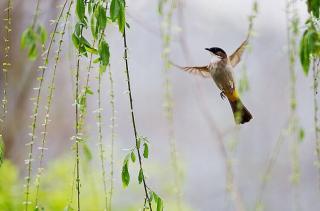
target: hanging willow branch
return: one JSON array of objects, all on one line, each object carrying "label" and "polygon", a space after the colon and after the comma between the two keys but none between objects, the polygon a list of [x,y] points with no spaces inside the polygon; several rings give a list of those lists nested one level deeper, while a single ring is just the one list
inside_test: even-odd
[{"label": "hanging willow branch", "polygon": [[318,82],[320,70],[320,58],[314,58],[313,61],[312,72],[313,70],[313,93],[314,113],[314,127],[315,133],[316,149],[317,159],[316,166],[318,170],[318,187],[320,190],[320,129],[318,117],[318,112],[319,110],[317,96],[318,98],[318,86],[319,86]]},{"label": "hanging willow branch", "polygon": [[[294,6],[295,2],[294,0],[288,0],[286,7],[287,28],[288,54],[288,58],[290,78],[290,109],[289,117],[285,125],[281,131],[277,141],[274,147],[269,160],[268,161],[267,167],[264,172],[261,185],[257,195],[256,205],[256,209],[261,209],[262,205],[262,198],[266,188],[271,176],[274,165],[275,165],[283,145],[287,137],[292,136],[293,141],[292,146],[291,154],[292,158],[292,171],[291,180],[293,185],[297,185],[299,183],[300,175],[299,152],[298,144],[303,138],[303,130],[299,128],[299,123],[298,118],[296,112],[297,103],[296,96],[296,75],[295,62],[297,55],[297,40],[299,33],[298,27],[299,19],[296,9]],[[295,194],[296,200],[297,203],[297,194]]]},{"label": "hanging willow branch", "polygon": [[107,211],[111,211],[112,209],[112,200],[114,185],[114,152],[115,132],[115,104],[114,87],[114,83],[111,68],[109,65],[109,73],[108,71],[109,76],[109,80],[110,84],[109,91],[110,101],[109,101],[111,108],[111,114],[110,121],[111,119],[110,130],[111,147],[110,158],[110,165],[109,184],[109,194],[108,207]]},{"label": "hanging willow branch", "polygon": [[5,31],[3,39],[4,39],[4,59],[2,63],[3,83],[3,90],[2,107],[2,111],[3,113],[1,118],[0,121],[3,125],[0,135],[1,136],[4,134],[7,122],[6,123],[7,118],[8,106],[8,98],[7,94],[8,88],[8,72],[10,68],[11,64],[9,60],[10,46],[10,42],[11,24],[12,8],[12,4],[11,0],[8,0],[7,3],[6,13],[6,17],[3,19],[5,23],[4,29]]},{"label": "hanging willow branch", "polygon": [[[40,82],[37,88],[33,89],[37,91],[36,95],[37,96],[31,100],[35,100],[34,104],[33,113],[31,117],[32,119],[30,138],[30,141],[25,145],[29,147],[29,150],[27,158],[25,162],[27,166],[27,175],[25,179],[26,180],[25,189],[25,202],[24,200],[25,207],[25,211],[27,211],[28,207],[31,202],[29,201],[30,191],[30,186],[32,169],[33,155],[33,147],[35,139],[35,134],[37,123],[37,119],[39,107],[41,91],[42,91],[43,82],[47,66],[48,66],[49,58],[51,52],[52,46],[55,40],[56,32],[57,34],[57,29],[65,10],[66,5],[65,3],[61,10],[56,21],[55,20],[55,25],[52,33],[51,36],[48,48],[45,54],[43,65],[38,67],[38,71],[40,71],[40,76],[36,79]],[[22,34],[22,42],[24,42],[25,38],[24,34],[23,36]],[[45,39],[44,40],[43,38],[42,43],[44,43]],[[36,19],[37,18],[34,18],[34,23]],[[36,13],[38,12],[37,10]]]},{"label": "hanging willow branch", "polygon": [[[38,201],[40,185],[40,181],[43,170],[43,165],[44,151],[46,150],[45,145],[47,137],[47,129],[49,121],[50,111],[52,103],[53,93],[54,95],[55,86],[56,72],[58,64],[60,60],[60,56],[62,49],[62,45],[64,41],[64,37],[66,30],[67,23],[70,16],[71,7],[72,7],[74,1],[72,0],[69,5],[67,10],[64,24],[61,33],[60,31],[61,36],[59,41],[58,44],[58,49],[56,53],[54,66],[53,69],[53,73],[49,87],[49,93],[47,99],[47,105],[45,106],[46,110],[45,117],[43,125],[44,129],[42,133],[42,137],[41,146],[39,147],[40,151],[40,156],[38,172],[36,180],[36,191],[35,202],[35,206],[38,210]],[[63,7],[65,7],[68,1],[69,0],[66,0]]]},{"label": "hanging willow branch", "polygon": [[[162,20],[160,28],[162,40],[162,55],[163,63],[164,83],[165,90],[164,95],[164,110],[168,125],[168,133],[170,145],[171,153],[171,160],[174,176],[174,186],[175,194],[177,197],[177,209],[182,211],[182,205],[181,176],[181,172],[178,161],[178,156],[176,144],[176,137],[174,129],[174,117],[173,110],[174,106],[172,88],[172,83],[170,78],[168,74],[170,67],[170,60],[169,58],[171,41],[172,37],[172,17],[175,10],[177,6],[177,1],[175,0],[163,1],[165,0],[159,0],[158,5],[158,10]],[[169,9],[165,10],[166,6]]]},{"label": "hanging willow branch", "polygon": [[[79,44],[78,51],[77,61],[76,72],[76,86],[75,97],[76,101],[75,110],[75,141],[76,149],[75,147],[76,155],[75,153],[76,159],[76,181],[77,199],[77,210],[80,211],[80,161],[79,144],[81,140],[79,126],[79,109],[80,105],[79,98],[79,85],[80,65],[81,51],[80,53],[81,44]],[[82,36],[83,26],[81,24],[80,29],[80,39]]]},{"label": "hanging willow branch", "polygon": [[[126,30],[124,27],[123,36],[124,52],[125,66],[126,72],[125,70],[127,81],[127,85],[129,98],[131,115],[132,125],[134,131],[135,141],[136,150],[138,155],[138,159],[139,163],[140,171],[143,171],[142,160],[141,156],[139,143],[137,130],[136,127],[135,117],[134,112],[133,105],[133,101],[131,89],[131,85],[130,78],[128,62],[128,50],[126,34]],[[151,201],[149,195],[147,188],[148,189],[145,178],[144,174],[142,174],[142,180],[144,188],[145,196],[146,200],[149,205],[149,207],[150,211],[152,211]]]}]

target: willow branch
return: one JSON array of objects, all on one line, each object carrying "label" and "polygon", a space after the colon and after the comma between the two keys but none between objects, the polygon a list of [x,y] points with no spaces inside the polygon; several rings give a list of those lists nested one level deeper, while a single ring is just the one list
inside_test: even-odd
[{"label": "willow branch", "polygon": [[[132,125],[134,131],[136,150],[137,150],[139,165],[141,171],[143,169],[142,162],[141,154],[140,152],[138,140],[138,134],[137,132],[135,118],[133,106],[133,101],[131,89],[130,78],[128,62],[128,49],[126,35],[126,29],[124,28],[123,36],[124,52],[125,65],[126,71],[125,70],[127,80],[127,84],[130,106],[131,115]],[[142,180],[144,188],[145,196],[147,200],[149,205],[150,211],[152,211],[151,201],[147,190],[147,186],[144,174],[143,173]]]}]

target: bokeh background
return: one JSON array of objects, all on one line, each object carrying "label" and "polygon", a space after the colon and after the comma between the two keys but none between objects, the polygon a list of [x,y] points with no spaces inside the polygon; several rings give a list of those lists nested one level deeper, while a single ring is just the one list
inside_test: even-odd
[{"label": "bokeh background", "polygon": [[[290,74],[288,60],[288,47],[286,1],[271,0],[265,1],[259,0],[259,9],[254,24],[254,35],[250,41],[250,50],[246,51],[242,61],[234,71],[238,81],[246,71],[249,89],[241,94],[242,99],[255,118],[246,125],[235,126],[228,102],[220,98],[218,90],[211,79],[206,79],[171,68],[168,74],[172,82],[174,109],[173,115],[176,148],[178,153],[182,194],[183,210],[207,211],[220,210],[254,210],[260,197],[259,210],[320,210],[320,205],[317,178],[315,147],[312,78],[304,76],[298,58],[296,62],[297,87],[296,85],[298,126],[304,129],[304,139],[297,144],[291,134],[285,136],[281,145],[277,145],[280,136],[286,128],[290,113]],[[165,210],[176,210],[174,175],[171,163],[167,121],[164,112],[164,77],[162,56],[161,19],[157,11],[157,1],[136,0],[127,2],[127,18],[130,28],[127,33],[129,49],[129,61],[135,111],[139,134],[149,138],[151,146],[149,159],[144,162],[150,186],[162,196],[165,202]],[[212,59],[203,48],[219,46],[231,54],[246,37],[248,28],[248,17],[252,12],[253,0],[234,1],[230,0],[180,0],[173,16],[173,28],[170,59],[179,65],[205,65]],[[36,85],[37,66],[41,64],[41,59],[34,62],[28,61],[26,54],[20,47],[20,35],[31,22],[35,6],[35,1],[14,0],[13,7],[10,60],[12,64],[9,74],[9,108],[7,130],[5,135],[6,157],[9,161],[2,169],[9,168],[13,176],[8,176],[9,169],[3,170],[0,176],[0,189],[4,190],[8,182],[3,178],[13,179],[10,199],[22,203],[20,195],[23,189],[23,179],[26,174],[25,160],[27,155],[28,134],[30,130],[32,107],[30,99],[35,93],[33,89]],[[70,35],[72,29],[70,25],[57,72],[57,80],[49,126],[42,198],[47,202],[48,210],[60,210],[54,207],[55,200],[64,194],[68,197],[67,190],[71,190],[73,149],[71,138],[74,133],[73,78],[76,61]],[[111,56],[111,69],[114,75],[116,108],[116,159],[114,210],[136,210],[143,204],[143,189],[136,183],[137,166],[131,165],[132,179],[130,187],[123,190],[121,182],[121,165],[127,149],[133,146],[134,138],[131,125],[124,69],[122,40],[116,26],[110,26],[107,31],[106,37],[110,44]],[[99,210],[102,185],[99,175],[100,171],[96,123],[97,95],[88,96],[88,116],[86,120],[87,141],[94,157],[82,168],[84,197],[83,204],[88,203],[86,210]],[[106,74],[103,79],[103,132],[108,154],[110,146],[109,138],[110,130],[109,81]],[[53,26],[49,20],[56,18],[61,1],[48,0],[41,2],[40,21],[51,31]],[[48,83],[52,72],[48,71],[40,106],[39,124],[43,123]],[[305,1],[296,1],[295,5],[300,21],[300,32],[307,17]],[[262,188],[263,176],[273,155],[277,151],[266,186]],[[299,181],[294,185],[292,179],[294,164],[299,166]],[[89,85],[96,91],[97,87],[97,70]],[[81,65],[81,78],[85,75],[87,63]],[[6,8],[5,1],[0,1],[1,12]],[[36,133],[40,136],[42,130],[40,125]],[[1,62],[4,56],[0,53]]]}]

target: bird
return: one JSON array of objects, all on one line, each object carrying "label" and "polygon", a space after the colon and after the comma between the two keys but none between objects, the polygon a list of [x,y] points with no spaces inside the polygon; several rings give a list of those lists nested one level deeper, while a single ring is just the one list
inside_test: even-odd
[{"label": "bird", "polygon": [[[222,99],[227,98],[231,106],[234,118],[236,124],[243,124],[249,122],[253,118],[252,115],[242,102],[240,98],[238,90],[237,90],[233,72],[234,72],[234,69],[240,61],[244,51],[248,45],[248,36],[237,49],[229,56],[227,54],[222,48],[218,47],[205,48],[213,57],[208,65],[200,66],[193,66],[183,67],[175,64],[171,62],[172,65],[187,72],[197,74],[202,76],[206,78],[212,78],[215,83],[220,90],[220,95]],[[218,60],[214,58],[217,56]]]}]

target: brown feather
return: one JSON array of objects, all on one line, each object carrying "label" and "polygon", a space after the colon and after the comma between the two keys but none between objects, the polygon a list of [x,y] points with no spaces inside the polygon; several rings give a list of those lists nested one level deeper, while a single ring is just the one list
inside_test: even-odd
[{"label": "brown feather", "polygon": [[244,51],[248,45],[248,37],[240,46],[233,54],[229,56],[229,59],[232,66],[234,67],[240,62],[241,58],[242,55]]},{"label": "brown feather", "polygon": [[207,78],[211,77],[211,75],[209,71],[208,66],[197,66],[187,67],[183,67],[172,63],[170,63],[174,66],[189,73],[196,74],[201,76]]}]

